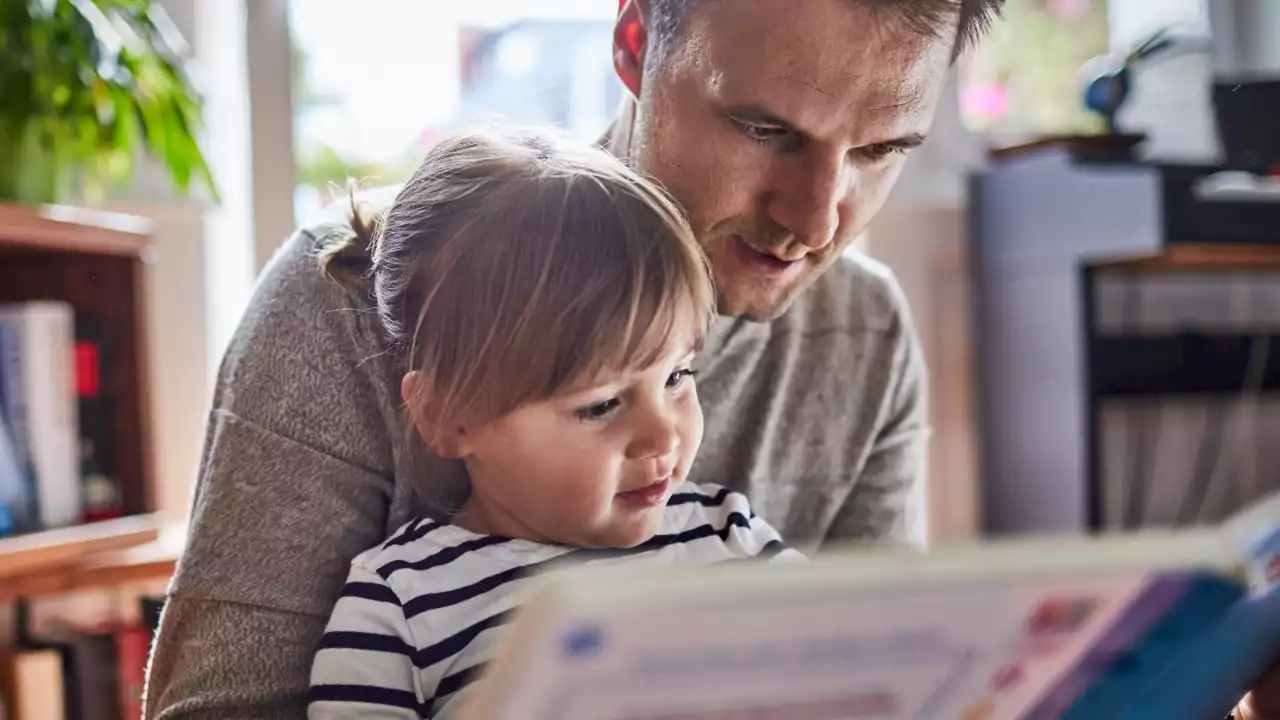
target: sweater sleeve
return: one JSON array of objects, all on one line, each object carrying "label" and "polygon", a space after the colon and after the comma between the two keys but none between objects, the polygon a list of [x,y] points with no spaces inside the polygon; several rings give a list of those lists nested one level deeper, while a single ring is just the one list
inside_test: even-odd
[{"label": "sweater sleeve", "polygon": [[[354,556],[383,539],[394,473],[395,404],[387,397],[389,381],[358,302],[321,273],[315,255],[316,237],[303,230],[286,244],[265,270],[221,364],[193,500],[187,545],[172,585],[149,667],[145,702],[147,718],[284,718],[305,716],[309,665]],[[266,638],[247,628],[270,628]]]}]

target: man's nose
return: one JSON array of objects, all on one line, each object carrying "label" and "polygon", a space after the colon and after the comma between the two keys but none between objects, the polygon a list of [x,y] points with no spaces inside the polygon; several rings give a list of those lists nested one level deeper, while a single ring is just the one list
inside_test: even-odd
[{"label": "man's nose", "polygon": [[833,242],[839,223],[839,206],[846,196],[850,185],[849,169],[843,155],[814,153],[795,157],[786,172],[780,174],[766,209],[770,219],[787,230],[799,243],[812,250],[822,249]]}]

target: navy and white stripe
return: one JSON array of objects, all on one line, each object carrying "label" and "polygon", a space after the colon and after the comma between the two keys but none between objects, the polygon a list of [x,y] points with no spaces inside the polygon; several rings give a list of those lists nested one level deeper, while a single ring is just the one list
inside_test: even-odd
[{"label": "navy and white stripe", "polygon": [[356,557],[341,599],[337,602],[313,665],[309,709],[310,718],[353,718],[373,714],[385,718],[444,718],[455,714],[465,699],[467,688],[479,677],[504,624],[529,591],[528,578],[559,564],[650,562],[685,565],[707,565],[743,558],[800,559],[799,553],[785,546],[775,530],[752,512],[745,496],[716,486],[685,484],[669,499],[660,533],[646,542],[629,550],[585,550],[546,545],[527,541],[476,535],[459,527],[430,520],[416,520],[405,525],[380,546]]}]

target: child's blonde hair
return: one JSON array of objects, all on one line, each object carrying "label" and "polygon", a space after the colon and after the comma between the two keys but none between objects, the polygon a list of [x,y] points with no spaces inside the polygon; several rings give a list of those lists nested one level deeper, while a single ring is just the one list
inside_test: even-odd
[{"label": "child's blonde hair", "polygon": [[392,348],[402,353],[408,369],[421,373],[424,396],[408,399],[409,411],[428,427],[439,428],[496,418],[528,402],[544,399],[604,371],[641,368],[658,359],[676,332],[691,329],[699,340],[714,314],[715,297],[706,260],[679,208],[664,192],[603,151],[541,132],[508,129],[453,137],[436,145],[387,211],[369,223],[353,208],[353,235],[323,252],[322,263],[332,277],[371,293]]}]

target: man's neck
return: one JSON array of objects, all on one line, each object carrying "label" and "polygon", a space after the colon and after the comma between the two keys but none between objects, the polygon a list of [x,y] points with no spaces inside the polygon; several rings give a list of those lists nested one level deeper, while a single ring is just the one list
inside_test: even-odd
[{"label": "man's neck", "polygon": [[635,100],[628,96],[623,98],[615,118],[598,141],[598,145],[617,157],[625,161],[629,159],[631,151],[635,114]]}]

